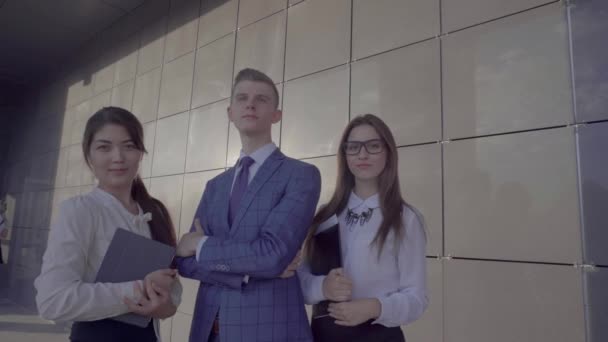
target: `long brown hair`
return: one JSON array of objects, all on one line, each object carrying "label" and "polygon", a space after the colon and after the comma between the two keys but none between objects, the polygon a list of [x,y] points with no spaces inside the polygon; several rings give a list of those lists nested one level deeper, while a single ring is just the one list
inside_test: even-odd
[{"label": "long brown hair", "polygon": [[[112,124],[121,126],[125,128],[137,149],[147,154],[144,144],[143,127],[137,118],[130,112],[122,108],[116,107],[104,107],[98,111],[87,121],[82,146],[83,151],[86,162],[90,166],[89,154],[94,135],[103,127],[108,124]],[[131,189],[131,195],[135,201],[139,204],[144,212],[148,212],[152,214],[152,219],[149,223],[151,236],[154,240],[176,247],[176,236],[174,226],[168,211],[164,205],[158,200],[150,196],[139,174],[133,181]]]},{"label": "long brown hair", "polygon": [[312,254],[312,241],[319,226],[333,215],[342,212],[346,207],[351,193],[355,184],[355,179],[347,164],[346,156],[343,147],[353,128],[362,125],[368,125],[373,127],[384,142],[387,154],[386,165],[378,177],[378,183],[380,207],[383,220],[371,245],[378,246],[378,256],[380,256],[388,235],[391,230],[395,233],[395,245],[399,242],[405,233],[405,227],[402,219],[403,207],[408,204],[402,199],[398,175],[398,153],[394,138],[388,126],[379,118],[371,113],[355,117],[346,127],[342,135],[337,156],[337,178],[334,192],[329,202],[321,207],[314,218],[305,243],[305,250],[308,257]]}]

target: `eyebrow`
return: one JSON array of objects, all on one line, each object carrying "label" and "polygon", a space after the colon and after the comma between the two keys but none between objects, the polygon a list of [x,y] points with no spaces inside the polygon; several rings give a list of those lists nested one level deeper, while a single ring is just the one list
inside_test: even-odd
[{"label": "eyebrow", "polygon": [[[112,141],[107,140],[103,139],[98,139],[93,142],[100,143],[112,144]],[[128,139],[121,142],[122,144],[132,142],[134,141],[132,139]]]}]

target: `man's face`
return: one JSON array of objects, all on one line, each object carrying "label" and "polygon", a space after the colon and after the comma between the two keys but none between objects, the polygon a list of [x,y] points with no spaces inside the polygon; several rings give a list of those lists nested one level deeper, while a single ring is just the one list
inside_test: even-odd
[{"label": "man's face", "polygon": [[234,93],[230,107],[228,109],[228,114],[230,121],[232,121],[241,134],[251,135],[270,134],[272,124],[280,121],[283,113],[277,109],[277,99],[274,94],[272,87],[265,83],[245,80],[238,83],[235,87]]}]

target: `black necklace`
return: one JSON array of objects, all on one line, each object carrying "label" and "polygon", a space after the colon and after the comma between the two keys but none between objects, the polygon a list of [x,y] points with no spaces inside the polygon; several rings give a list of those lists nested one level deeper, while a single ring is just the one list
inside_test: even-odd
[{"label": "black necklace", "polygon": [[362,226],[370,220],[373,214],[373,212],[374,208],[369,208],[365,211],[364,211],[359,214],[356,213],[349,208],[347,212],[346,221],[346,222],[349,227],[355,224],[359,223],[360,226]]}]

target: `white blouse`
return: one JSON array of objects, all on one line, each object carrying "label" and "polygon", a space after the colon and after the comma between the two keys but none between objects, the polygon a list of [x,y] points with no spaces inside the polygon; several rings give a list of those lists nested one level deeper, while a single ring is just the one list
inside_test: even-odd
[{"label": "white blouse", "polygon": [[[133,215],[112,195],[96,187],[89,193],[71,198],[61,203],[58,218],[52,224],[48,240],[47,248],[44,254],[41,273],[36,279],[34,284],[37,290],[36,301],[40,315],[46,319],[58,321],[90,321],[103,319],[127,313],[129,309],[123,302],[124,296],[136,300],[133,287],[135,282],[111,283],[94,283],[95,278],[111,240],[117,228],[122,228],[149,238],[151,237],[148,222],[151,218],[150,213],[144,214],[140,206],[138,215]],[[176,281],[171,294],[174,305],[180,305],[182,286]],[[159,322],[155,318],[154,323],[156,334],[159,339]]]},{"label": "white blouse", "polygon": [[[377,246],[369,246],[376,235],[383,218],[379,205],[379,198],[377,194],[364,200],[352,192],[347,207],[358,215],[372,208],[373,212],[369,221],[363,223],[359,222],[347,223],[347,210],[329,219],[339,223],[342,259],[344,272],[353,281],[352,299],[377,298],[381,304],[381,314],[373,323],[391,327],[409,324],[419,318],[428,306],[426,279],[426,238],[422,222],[416,212],[409,207],[405,207],[402,217],[405,227],[405,233],[398,245],[398,250],[395,250],[394,233],[389,232],[379,259]],[[307,264],[303,263],[298,272],[305,300],[309,304],[315,304],[326,299],[323,294],[322,286],[325,276],[315,276],[311,274]],[[331,224],[321,224],[319,232],[333,225]]]}]

